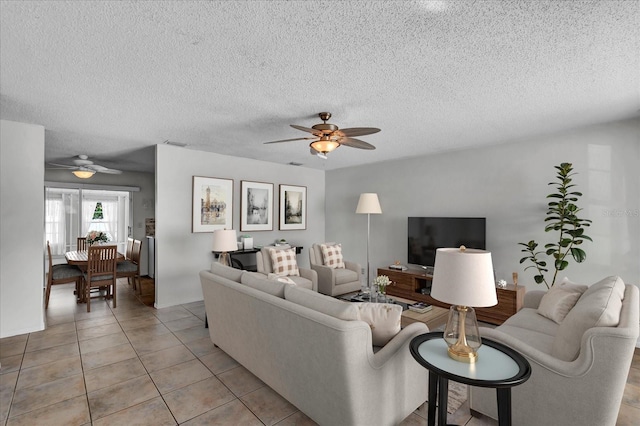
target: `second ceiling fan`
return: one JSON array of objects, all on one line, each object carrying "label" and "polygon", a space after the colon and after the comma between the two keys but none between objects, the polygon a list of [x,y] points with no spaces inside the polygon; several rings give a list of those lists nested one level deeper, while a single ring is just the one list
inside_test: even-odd
[{"label": "second ceiling fan", "polygon": [[373,134],[381,131],[377,128],[362,127],[339,129],[339,127],[333,124],[327,122],[331,117],[331,113],[327,112],[322,112],[318,114],[323,123],[314,125],[310,128],[291,124],[290,127],[313,134],[316,137],[305,137],[265,142],[265,144],[277,143],[301,140],[311,140],[315,139],[310,145],[311,154],[316,155],[322,158],[326,159],[327,154],[333,151],[342,145],[362,149],[372,150],[376,147],[366,142],[353,137]]}]

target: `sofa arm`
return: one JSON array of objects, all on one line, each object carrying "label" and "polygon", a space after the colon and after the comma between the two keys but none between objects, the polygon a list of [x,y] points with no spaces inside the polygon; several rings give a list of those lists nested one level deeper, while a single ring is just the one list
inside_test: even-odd
[{"label": "sofa arm", "polygon": [[415,337],[422,334],[428,333],[429,329],[426,324],[420,322],[416,322],[410,324],[404,328],[395,336],[381,349],[374,355],[374,363],[375,367],[379,367],[383,365]]},{"label": "sofa arm", "polygon": [[539,305],[542,298],[546,293],[545,291],[537,290],[525,292],[523,304],[523,308],[527,308],[538,309]]},{"label": "sofa arm", "polygon": [[348,261],[344,260],[345,268],[356,272],[358,275],[359,278],[361,273],[361,268],[359,263]]},{"label": "sofa arm", "polygon": [[309,280],[312,282],[312,290],[316,292],[318,291],[318,275],[316,271],[315,270],[303,268],[299,268],[300,276]]},{"label": "sofa arm", "polygon": [[317,273],[318,284],[317,291],[324,294],[331,295],[332,291],[333,284],[335,280],[334,275],[334,269],[321,265],[311,265],[311,269]]}]

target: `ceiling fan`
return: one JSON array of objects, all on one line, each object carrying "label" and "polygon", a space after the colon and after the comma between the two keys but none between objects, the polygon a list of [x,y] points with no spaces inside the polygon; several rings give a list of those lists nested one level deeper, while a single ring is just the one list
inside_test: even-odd
[{"label": "ceiling fan", "polygon": [[74,175],[79,178],[86,179],[92,177],[96,172],[110,174],[121,174],[122,171],[105,167],[94,163],[93,161],[89,160],[87,155],[79,155],[72,160],[75,165],[67,165],[63,164],[49,163],[50,165],[55,167],[49,169],[66,169],[71,170]]},{"label": "ceiling fan", "polygon": [[301,140],[315,140],[309,144],[312,155],[316,155],[324,159],[327,159],[327,154],[333,151],[342,145],[355,148],[371,150],[376,149],[373,145],[358,139],[353,138],[353,136],[362,136],[377,133],[381,129],[363,127],[339,129],[339,127],[333,124],[327,122],[331,117],[331,113],[327,112],[322,112],[318,114],[323,123],[314,125],[310,128],[291,124],[290,126],[296,129],[310,133],[315,137],[305,137],[265,142],[265,144],[277,143]]}]

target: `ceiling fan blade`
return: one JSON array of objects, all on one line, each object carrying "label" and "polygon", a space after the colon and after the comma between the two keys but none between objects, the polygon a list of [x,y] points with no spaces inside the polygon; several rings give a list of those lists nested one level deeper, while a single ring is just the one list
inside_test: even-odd
[{"label": "ceiling fan blade", "polygon": [[342,138],[337,141],[342,145],[343,145],[355,148],[370,150],[374,150],[375,146],[361,140],[353,138]]},{"label": "ceiling fan blade", "polygon": [[72,170],[78,169],[78,167],[70,165],[59,164],[55,163],[47,163],[52,166],[56,166],[56,168],[60,168]]},{"label": "ceiling fan blade", "polygon": [[90,164],[92,165],[87,165],[86,168],[93,170],[97,172],[111,174],[120,174],[123,172],[115,169],[111,169],[100,165],[94,164]]},{"label": "ceiling fan blade", "polygon": [[301,126],[291,124],[290,126],[293,128],[310,133],[311,133],[317,136],[322,136],[323,134],[323,132],[315,129]]},{"label": "ceiling fan blade", "polygon": [[375,128],[360,127],[358,128],[351,128],[341,129],[334,132],[334,134],[345,137],[361,136],[366,135],[373,134],[381,131],[381,129]]},{"label": "ceiling fan blade", "polygon": [[264,144],[268,144],[285,142],[303,140],[305,140],[318,139],[314,137],[304,137],[302,138],[296,138],[283,140],[279,140],[267,142],[264,142]]}]

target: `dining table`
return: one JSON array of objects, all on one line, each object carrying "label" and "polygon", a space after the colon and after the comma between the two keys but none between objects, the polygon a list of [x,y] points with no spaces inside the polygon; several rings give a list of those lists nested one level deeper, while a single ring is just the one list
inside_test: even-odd
[{"label": "dining table", "polygon": [[[88,263],[88,250],[78,250],[74,251],[65,252],[65,259],[68,265],[78,266],[77,267],[84,272],[86,271]],[[124,262],[126,258],[124,254],[117,252],[116,263]],[[84,302],[84,291],[81,291],[81,294],[76,294],[78,304]]]}]

